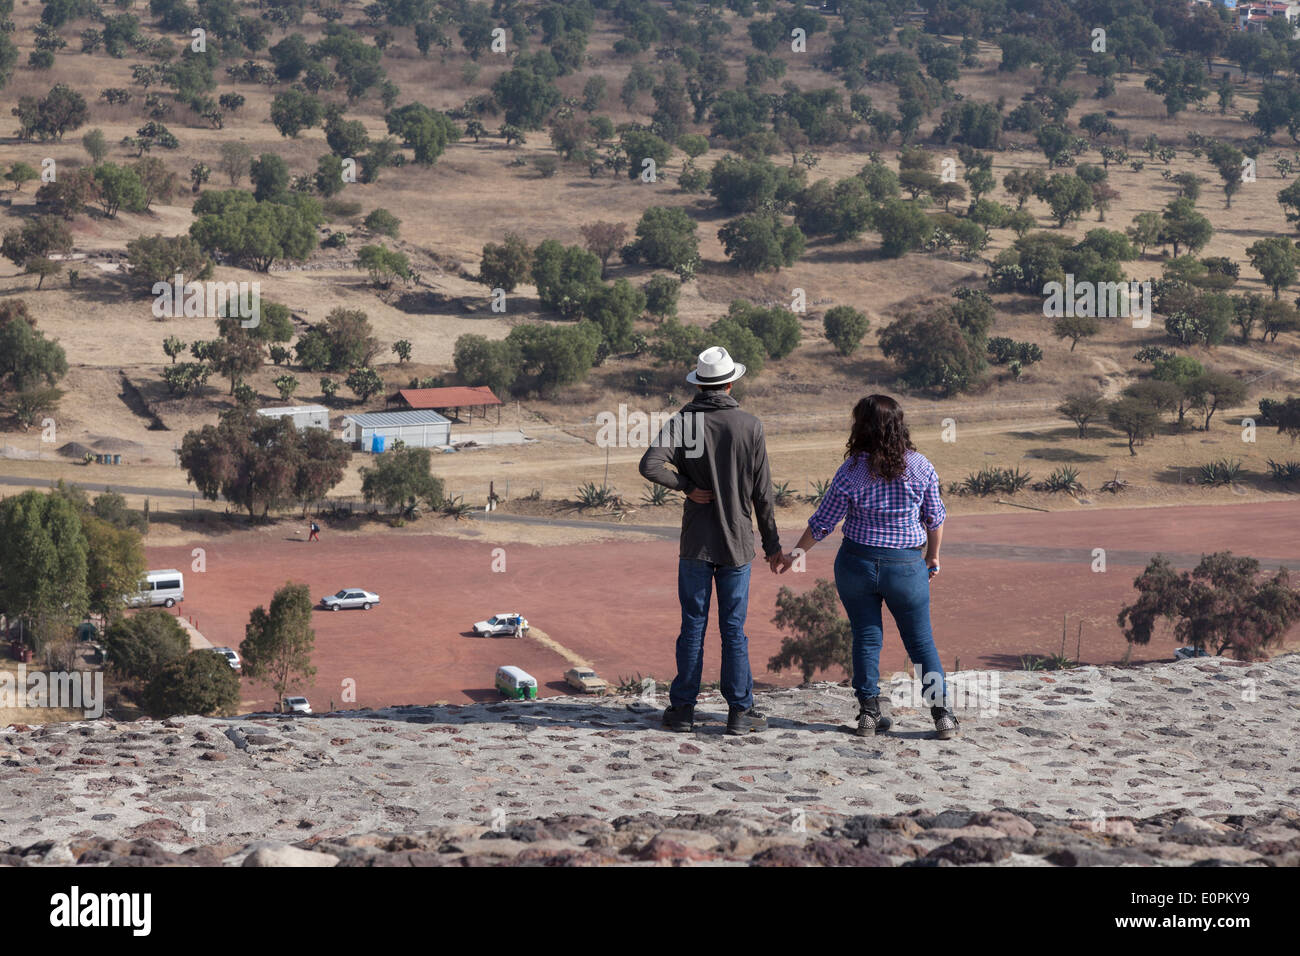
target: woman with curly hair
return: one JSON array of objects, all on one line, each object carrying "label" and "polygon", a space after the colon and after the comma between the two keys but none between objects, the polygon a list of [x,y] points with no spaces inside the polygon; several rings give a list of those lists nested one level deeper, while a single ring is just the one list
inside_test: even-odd
[{"label": "woman with curly hair", "polygon": [[958,734],[959,722],[947,707],[946,679],[932,637],[929,609],[929,585],[941,568],[938,560],[945,514],[938,477],[932,464],[914,448],[899,404],[887,395],[869,395],[856,404],[844,460],[793,552],[785,557],[782,570],[828,535],[843,519],[843,540],[834,565],[836,587],[849,617],[852,634],[853,687],[860,706],[857,735],[869,736],[888,730],[892,721],[880,711],[879,660],[883,640],[881,602],[893,616],[911,661],[922,666],[922,695],[930,707],[938,739],[950,739]]}]

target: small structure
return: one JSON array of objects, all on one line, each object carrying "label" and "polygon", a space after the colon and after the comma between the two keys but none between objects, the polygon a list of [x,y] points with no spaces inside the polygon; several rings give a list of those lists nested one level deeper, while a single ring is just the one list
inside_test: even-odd
[{"label": "small structure", "polygon": [[297,430],[301,431],[310,427],[319,428],[329,431],[329,409],[321,405],[300,405],[296,406],[276,407],[258,409],[258,414],[272,418],[289,417]]},{"label": "small structure", "polygon": [[393,443],[399,440],[410,447],[444,447],[450,444],[450,420],[432,410],[407,411],[351,414],[344,416],[343,440],[352,444],[359,450],[378,453],[391,448]]},{"label": "small structure", "polygon": [[487,414],[487,408],[497,406],[497,419],[499,423],[501,402],[488,386],[454,387],[411,389],[402,389],[389,400],[390,404],[395,402],[413,410],[431,410],[444,413],[451,412],[451,418],[459,421],[461,408],[467,409],[471,418],[475,409],[481,409],[484,418]]}]

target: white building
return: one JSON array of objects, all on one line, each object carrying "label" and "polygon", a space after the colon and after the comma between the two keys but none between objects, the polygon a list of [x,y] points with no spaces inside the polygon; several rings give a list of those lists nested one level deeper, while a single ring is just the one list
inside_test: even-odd
[{"label": "white building", "polygon": [[389,449],[399,440],[410,447],[444,447],[450,444],[450,420],[436,412],[429,410],[350,414],[344,417],[343,440],[366,452],[381,452]]},{"label": "white building", "polygon": [[307,428],[312,427],[329,430],[329,410],[323,405],[301,405],[258,409],[258,414],[271,418],[277,418],[290,417],[297,430],[301,431]]}]

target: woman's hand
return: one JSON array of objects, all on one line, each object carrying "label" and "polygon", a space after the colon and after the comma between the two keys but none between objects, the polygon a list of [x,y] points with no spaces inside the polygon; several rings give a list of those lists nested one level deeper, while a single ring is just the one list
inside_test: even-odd
[{"label": "woman's hand", "polygon": [[928,569],[928,576],[931,581],[940,574],[940,565],[937,557],[926,557],[925,562]]}]

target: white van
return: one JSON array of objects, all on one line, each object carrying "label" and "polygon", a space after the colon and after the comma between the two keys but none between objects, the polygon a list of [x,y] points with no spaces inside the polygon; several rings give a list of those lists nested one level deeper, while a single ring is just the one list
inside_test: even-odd
[{"label": "white van", "polygon": [[174,569],[149,571],[137,594],[129,598],[128,602],[131,607],[156,606],[172,607],[177,603],[184,600],[183,574],[179,571]]}]

